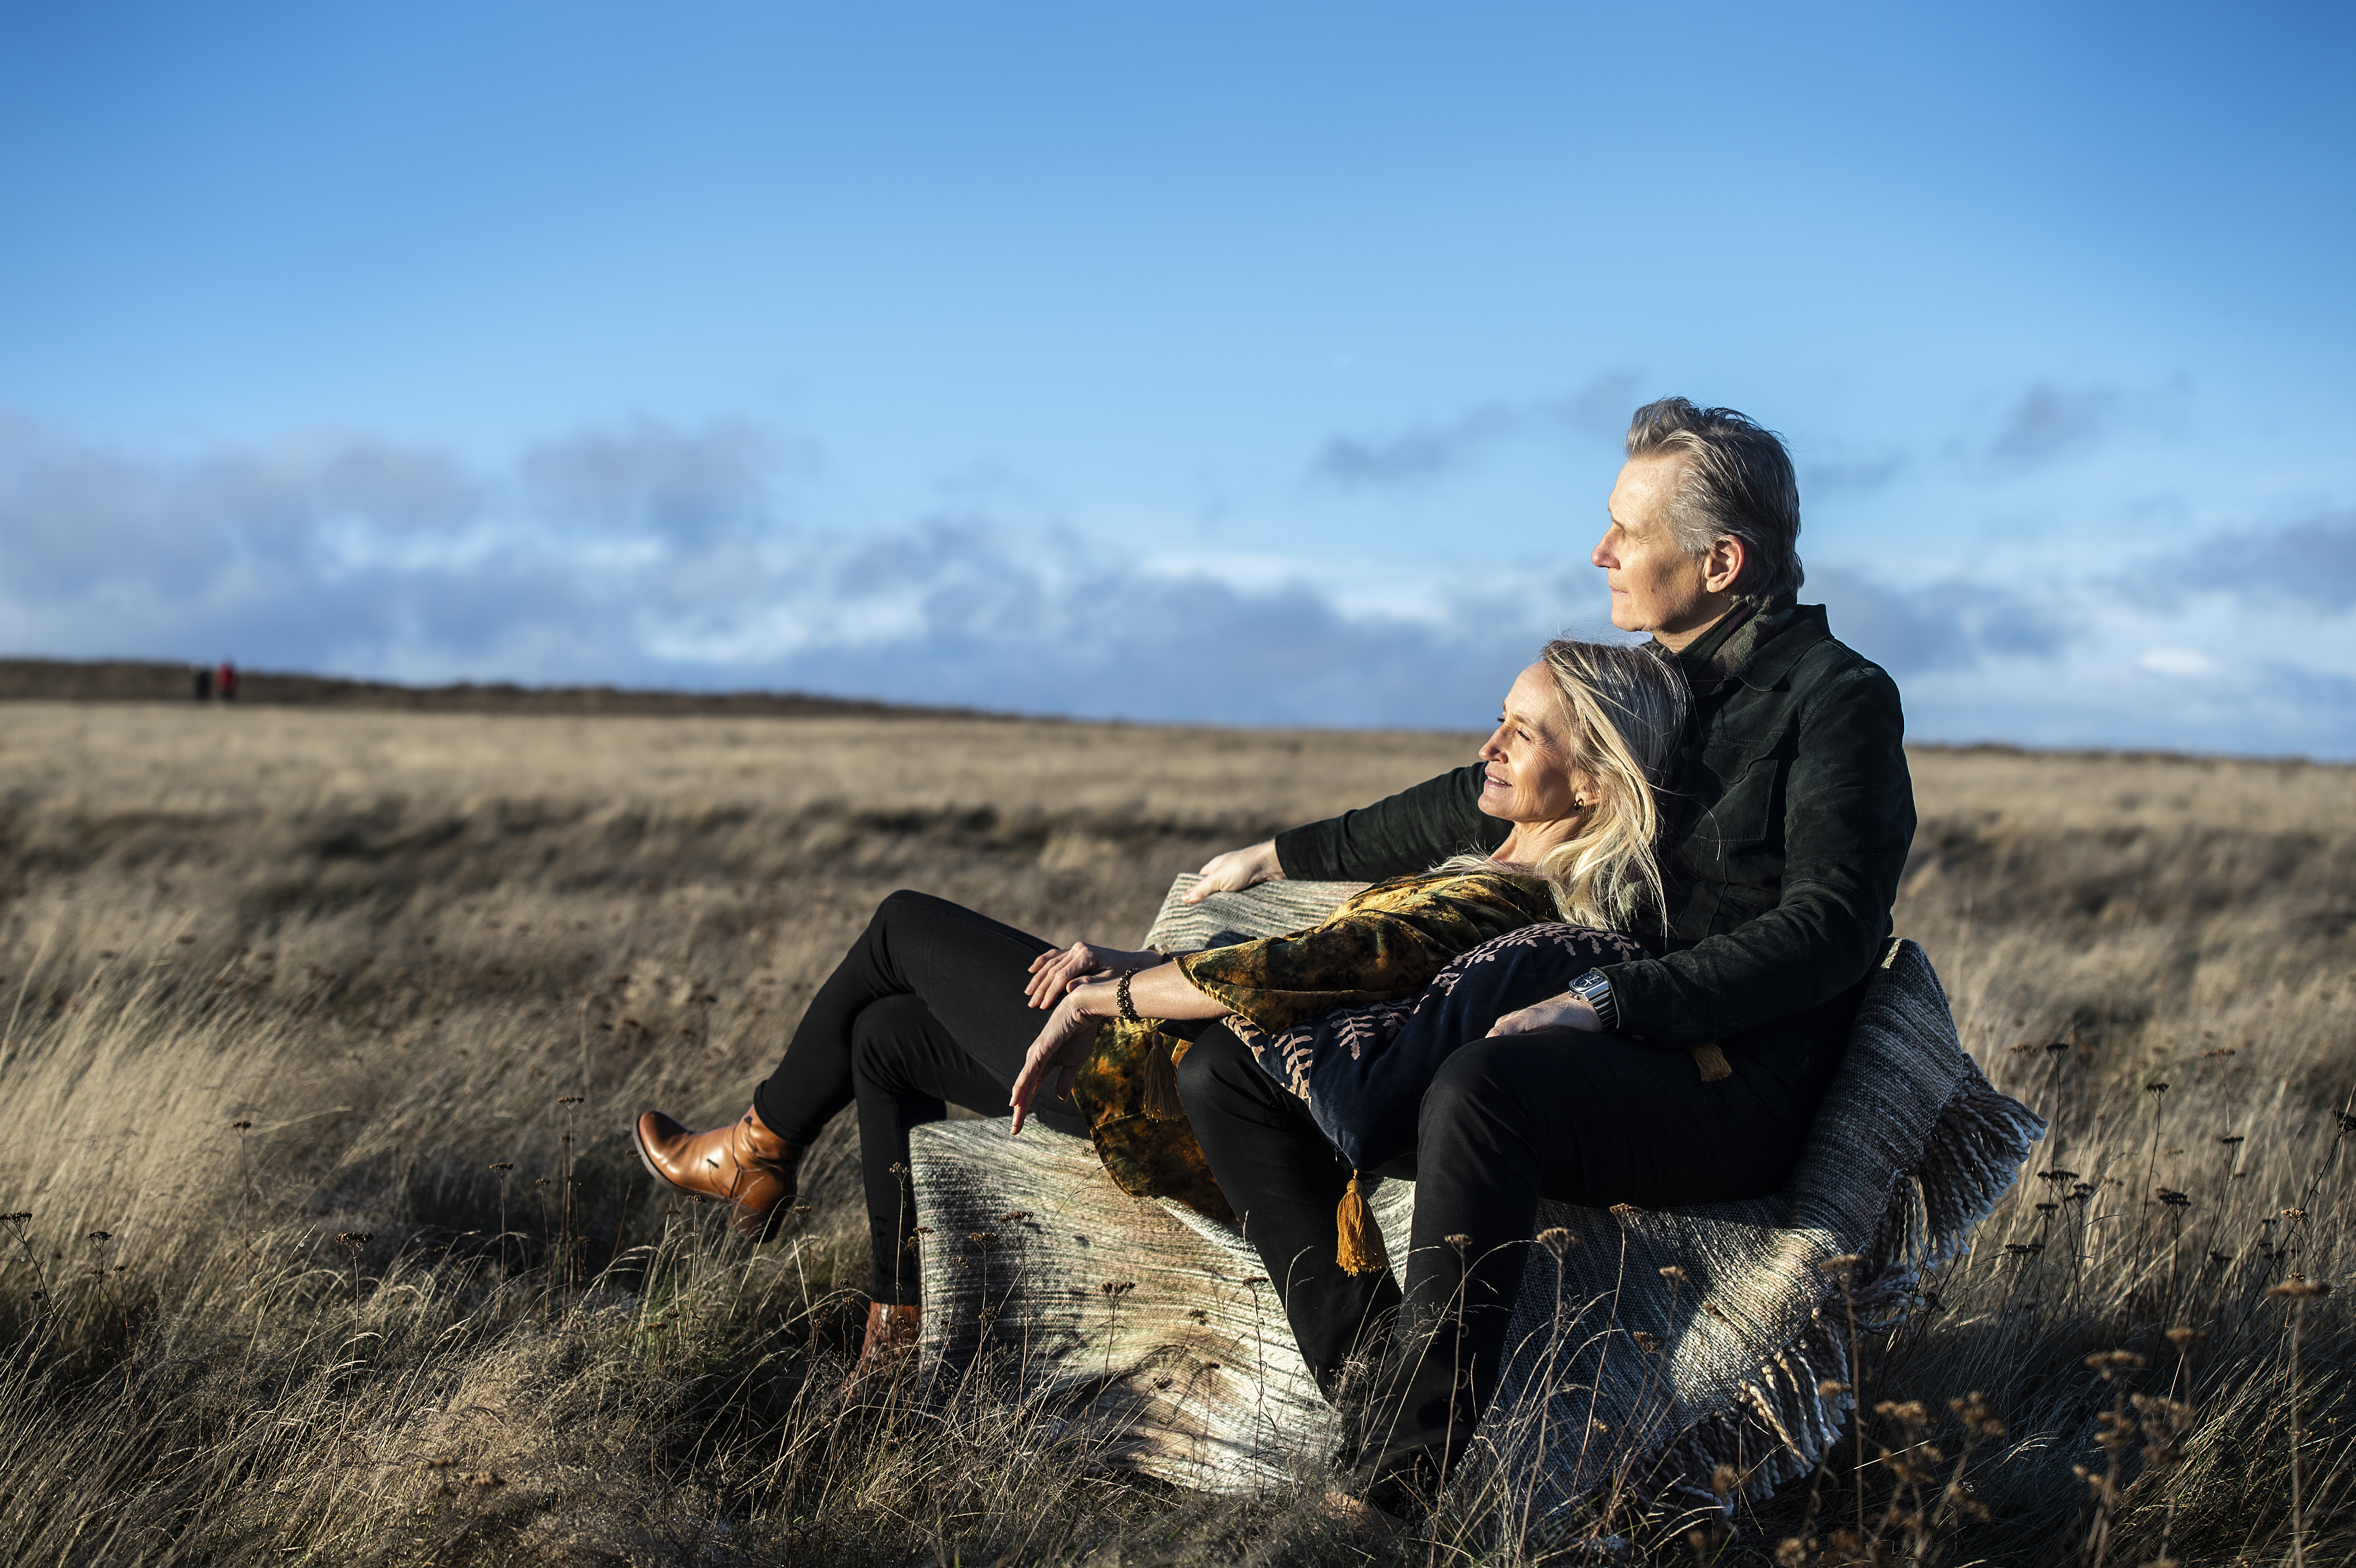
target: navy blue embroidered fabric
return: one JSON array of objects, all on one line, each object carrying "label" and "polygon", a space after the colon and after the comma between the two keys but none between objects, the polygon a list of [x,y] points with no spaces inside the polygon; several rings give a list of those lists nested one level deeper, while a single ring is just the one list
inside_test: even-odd
[{"label": "navy blue embroidered fabric", "polygon": [[1226,1020],[1265,1071],[1308,1104],[1312,1116],[1344,1157],[1360,1169],[1372,1170],[1414,1149],[1420,1101],[1442,1061],[1462,1045],[1485,1036],[1499,1017],[1565,992],[1570,980],[1591,967],[1646,957],[1644,947],[1622,933],[1558,923],[1527,925],[1485,941],[1456,959],[1413,998],[1333,1011],[1279,1033],[1258,1029],[1239,1016]]}]

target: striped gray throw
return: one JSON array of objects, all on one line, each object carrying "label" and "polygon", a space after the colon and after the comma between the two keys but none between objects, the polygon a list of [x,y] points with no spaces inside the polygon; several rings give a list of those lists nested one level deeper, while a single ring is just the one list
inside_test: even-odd
[{"label": "striped gray throw", "polygon": [[[1827,1260],[1856,1255],[1848,1300],[1868,1326],[1905,1306],[1923,1270],[1954,1253],[2010,1184],[2044,1124],[2029,1110],[1995,1090],[1959,1043],[1943,989],[1920,946],[1893,942],[1869,989],[1844,1059],[1786,1189],[1772,1199],[1664,1211],[1544,1205],[1537,1225],[1565,1232],[1529,1253],[1505,1380],[1459,1485],[1488,1488],[1525,1538],[1559,1533],[1599,1489],[1615,1484],[1643,1499],[1710,1504],[1713,1476],[1729,1466],[1754,1497],[1810,1471],[1849,1415],[1847,1306]],[[1238,1233],[1172,1204],[1127,1199],[1105,1178],[1087,1141],[1032,1132],[1010,1142],[999,1122],[962,1122],[918,1128],[913,1152],[920,1221],[932,1231],[923,1254],[926,1362],[936,1377],[982,1366],[1003,1393],[1105,1424],[1115,1453],[1142,1470],[1207,1490],[1256,1489],[1312,1469],[1333,1438],[1333,1419],[1306,1373],[1256,1255]],[[1280,882],[1183,906],[1182,877],[1154,924],[1149,944],[1174,952],[1313,924],[1359,884]],[[1382,1182],[1371,1203],[1401,1269],[1412,1210],[1412,1184]]]}]

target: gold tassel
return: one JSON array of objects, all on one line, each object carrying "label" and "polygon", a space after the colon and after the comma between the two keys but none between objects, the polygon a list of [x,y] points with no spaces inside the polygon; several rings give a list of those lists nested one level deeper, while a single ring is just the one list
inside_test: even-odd
[{"label": "gold tassel", "polygon": [[1185,1114],[1175,1073],[1175,1066],[1169,1042],[1158,1030],[1148,1036],[1142,1103],[1145,1116],[1156,1122],[1184,1121]]},{"label": "gold tassel", "polygon": [[1702,1083],[1710,1083],[1719,1081],[1732,1075],[1732,1067],[1715,1041],[1689,1048],[1689,1053],[1698,1068]]},{"label": "gold tassel", "polygon": [[1352,1275],[1364,1275],[1390,1267],[1381,1232],[1362,1192],[1358,1174],[1354,1170],[1345,1193],[1337,1207],[1337,1264]]}]

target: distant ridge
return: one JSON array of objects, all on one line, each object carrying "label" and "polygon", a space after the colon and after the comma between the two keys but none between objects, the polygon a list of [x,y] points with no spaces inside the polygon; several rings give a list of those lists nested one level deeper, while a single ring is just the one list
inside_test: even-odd
[{"label": "distant ridge", "polygon": [[[617,715],[733,715],[753,717],[994,718],[974,709],[908,706],[783,692],[751,691],[701,693],[591,687],[530,687],[503,683],[415,686],[240,668],[238,702],[244,704],[443,711]],[[0,700],[192,702],[193,666],[165,661],[0,658]]]}]

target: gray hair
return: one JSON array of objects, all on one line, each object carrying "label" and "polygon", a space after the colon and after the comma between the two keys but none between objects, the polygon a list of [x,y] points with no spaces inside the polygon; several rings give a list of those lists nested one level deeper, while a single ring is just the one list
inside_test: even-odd
[{"label": "gray hair", "polygon": [[1644,405],[1633,416],[1625,444],[1628,458],[1683,456],[1683,474],[1667,512],[1678,546],[1689,555],[1702,555],[1718,539],[1733,537],[1744,547],[1745,565],[1735,585],[1737,602],[1766,605],[1794,598],[1804,581],[1795,542],[1802,524],[1794,467],[1781,437],[1733,409],[1697,407],[1688,400],[1673,396]]}]

